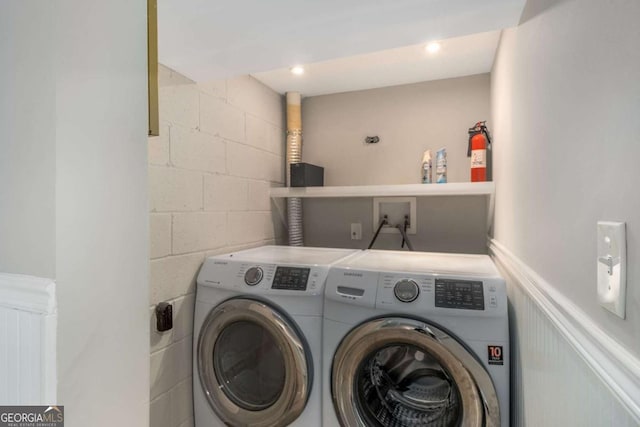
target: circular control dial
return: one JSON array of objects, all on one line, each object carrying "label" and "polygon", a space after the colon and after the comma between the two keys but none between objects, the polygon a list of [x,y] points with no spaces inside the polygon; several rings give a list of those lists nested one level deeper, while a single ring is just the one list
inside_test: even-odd
[{"label": "circular control dial", "polygon": [[244,276],[245,283],[250,286],[254,286],[258,284],[262,280],[263,276],[263,270],[259,267],[250,267],[246,272]]},{"label": "circular control dial", "polygon": [[399,301],[407,303],[411,302],[417,299],[419,295],[419,288],[416,282],[408,279],[404,279],[397,282],[394,287],[394,292],[395,296]]}]

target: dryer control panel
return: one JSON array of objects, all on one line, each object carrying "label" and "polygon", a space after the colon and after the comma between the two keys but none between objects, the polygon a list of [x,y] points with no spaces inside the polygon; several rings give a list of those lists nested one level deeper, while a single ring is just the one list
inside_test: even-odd
[{"label": "dryer control panel", "polygon": [[302,291],[306,291],[310,272],[310,268],[298,267],[291,267],[277,266],[273,282],[272,289],[278,289]]},{"label": "dryer control panel", "polygon": [[445,314],[454,312],[458,316],[492,316],[506,311],[507,305],[506,287],[503,279],[499,277],[462,276],[431,274],[422,274],[395,272],[380,272],[333,267],[330,271],[325,294],[327,298],[344,303],[392,311],[413,312],[420,314],[431,311]]},{"label": "dryer control panel", "polygon": [[476,280],[463,280],[441,279],[435,279],[435,306],[438,307],[459,309],[484,310],[484,305],[483,282]]}]

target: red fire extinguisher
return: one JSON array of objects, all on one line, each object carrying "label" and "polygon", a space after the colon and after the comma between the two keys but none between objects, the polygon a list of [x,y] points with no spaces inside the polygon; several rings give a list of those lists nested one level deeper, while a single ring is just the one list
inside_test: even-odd
[{"label": "red fire extinguisher", "polygon": [[470,164],[471,176],[471,182],[483,182],[491,180],[491,141],[488,130],[486,126],[486,121],[476,123],[469,131],[469,139],[467,156],[471,158]]}]

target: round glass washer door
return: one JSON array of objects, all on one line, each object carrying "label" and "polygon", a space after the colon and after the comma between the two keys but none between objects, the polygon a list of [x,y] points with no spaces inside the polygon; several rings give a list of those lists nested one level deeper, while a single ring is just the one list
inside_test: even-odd
[{"label": "round glass washer door", "polygon": [[499,407],[493,382],[484,368],[466,349],[444,331],[416,320],[400,318],[385,318],[371,321],[357,327],[346,336],[337,349],[333,362],[331,384],[334,407],[341,425],[347,427],[425,427],[429,426],[448,427],[498,427],[500,423]]},{"label": "round glass washer door", "polygon": [[286,426],[301,414],[306,404],[311,387],[310,360],[308,360],[307,344],[293,323],[276,309],[261,301],[244,298],[234,298],[226,301],[211,310],[203,324],[198,342],[197,359],[200,381],[209,404],[224,423],[235,426]]}]

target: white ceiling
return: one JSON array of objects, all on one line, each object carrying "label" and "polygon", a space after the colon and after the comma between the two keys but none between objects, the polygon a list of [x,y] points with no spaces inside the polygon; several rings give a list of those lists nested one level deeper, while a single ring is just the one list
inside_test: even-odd
[{"label": "white ceiling", "polygon": [[242,0],[158,0],[159,48],[160,62],[196,81],[203,81],[284,68],[299,63],[305,64],[417,44],[430,40],[438,40],[496,30],[517,25],[526,0]]},{"label": "white ceiling", "polygon": [[252,75],[279,93],[290,91],[300,92],[304,96],[310,96],[390,86],[471,75],[490,72],[500,37],[500,30],[449,39],[440,41],[441,49],[436,53],[426,53],[425,43],[366,54],[308,64],[304,64],[304,75],[293,75],[288,67]]}]

